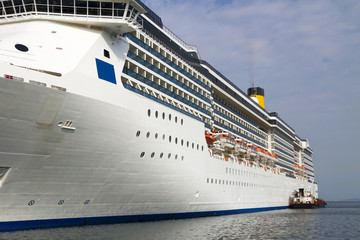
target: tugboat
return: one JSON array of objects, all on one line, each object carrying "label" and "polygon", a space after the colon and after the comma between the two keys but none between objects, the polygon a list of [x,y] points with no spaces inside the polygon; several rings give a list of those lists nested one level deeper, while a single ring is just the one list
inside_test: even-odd
[{"label": "tugboat", "polygon": [[313,195],[309,194],[304,194],[304,189],[299,189],[299,191],[294,191],[293,193],[293,197],[291,198],[290,199],[289,207],[295,209],[310,209],[324,207],[328,204],[324,201],[324,200],[316,198]]}]

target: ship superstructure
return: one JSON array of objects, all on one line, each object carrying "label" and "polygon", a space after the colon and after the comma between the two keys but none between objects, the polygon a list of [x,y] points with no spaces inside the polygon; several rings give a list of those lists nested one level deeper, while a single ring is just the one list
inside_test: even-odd
[{"label": "ship superstructure", "polygon": [[[129,39],[130,47],[123,72],[127,75],[121,77],[125,87],[156,101],[160,102],[186,114],[203,121],[207,131],[212,133],[214,129],[230,133],[234,138],[238,138],[249,144],[263,149],[277,156],[274,164],[280,168],[282,172],[294,177],[301,177],[310,182],[314,182],[314,172],[311,155],[312,151],[308,141],[297,136],[294,130],[274,112],[265,111],[264,98],[264,90],[260,88],[251,88],[247,95],[208,63],[201,59],[197,48],[187,44],[162,24],[161,19],[143,4],[148,13],[141,18],[144,26],[141,30],[127,34]],[[261,101],[258,105],[248,97],[256,96]]]},{"label": "ship superstructure", "polygon": [[15,0],[1,1],[0,34],[0,230],[115,222],[205,216],[286,208],[294,191],[302,191],[317,197],[317,185],[314,181],[314,173],[309,142],[298,137],[292,128],[275,113],[265,110],[263,88],[251,88],[247,95],[208,63],[201,58],[197,47],[188,45],[162,24],[162,19],[140,1],[128,0],[76,1]]}]

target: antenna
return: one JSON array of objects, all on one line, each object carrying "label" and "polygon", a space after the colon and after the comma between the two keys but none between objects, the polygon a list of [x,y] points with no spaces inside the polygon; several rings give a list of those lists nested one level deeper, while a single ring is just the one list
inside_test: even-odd
[{"label": "antenna", "polygon": [[164,0],[162,0],[162,9],[161,18],[165,17],[164,16]]},{"label": "antenna", "polygon": [[253,71],[251,66],[248,70],[249,79],[251,87],[254,88],[255,84],[254,83],[254,76]]}]

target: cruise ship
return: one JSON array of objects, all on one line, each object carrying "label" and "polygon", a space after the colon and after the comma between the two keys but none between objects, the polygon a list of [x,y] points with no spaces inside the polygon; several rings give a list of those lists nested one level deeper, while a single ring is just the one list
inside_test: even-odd
[{"label": "cruise ship", "polygon": [[289,199],[297,192],[318,197],[318,187],[315,181],[311,149],[308,140],[303,139],[275,112],[269,112],[265,107],[264,88],[252,87],[245,93],[201,57],[197,47],[187,44],[163,24],[162,19],[140,0],[91,0],[85,1],[49,0],[1,0],[0,27],[0,230],[8,230],[182,218],[231,214],[289,208]]}]

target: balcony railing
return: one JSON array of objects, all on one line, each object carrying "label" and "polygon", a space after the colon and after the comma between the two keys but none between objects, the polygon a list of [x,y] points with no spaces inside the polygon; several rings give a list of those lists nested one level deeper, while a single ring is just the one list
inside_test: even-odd
[{"label": "balcony railing", "polygon": [[28,17],[45,19],[48,18],[59,20],[57,17],[62,17],[65,21],[67,20],[83,22],[88,22],[91,26],[91,22],[106,22],[107,24],[124,22],[131,25],[136,28],[141,28],[142,24],[136,20],[140,14],[145,13],[145,10],[133,0],[115,0],[111,1],[107,0],[95,1],[78,1],[56,0],[14,0],[10,1],[1,1],[0,24],[12,21],[20,21],[24,20]]}]

